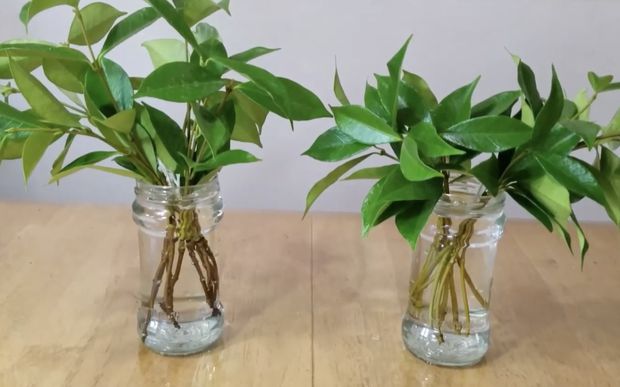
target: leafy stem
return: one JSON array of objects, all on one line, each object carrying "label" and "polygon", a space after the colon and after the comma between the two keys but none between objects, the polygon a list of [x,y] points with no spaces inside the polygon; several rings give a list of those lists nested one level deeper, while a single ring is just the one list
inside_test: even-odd
[{"label": "leafy stem", "polygon": [[583,108],[581,109],[571,117],[572,120],[577,119],[589,109],[597,99],[599,93],[595,92],[592,97],[591,97]]}]

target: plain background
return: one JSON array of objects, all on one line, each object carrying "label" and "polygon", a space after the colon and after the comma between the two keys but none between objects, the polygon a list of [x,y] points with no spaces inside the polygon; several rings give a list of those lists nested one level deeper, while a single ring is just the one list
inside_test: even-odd
[{"label": "plain background", "polygon": [[[479,100],[498,91],[517,88],[515,67],[507,51],[520,55],[537,72],[542,95],[548,94],[551,64],[555,64],[567,95],[571,97],[587,85],[586,72],[593,69],[600,74],[615,73],[620,76],[620,54],[618,50],[620,2],[611,0],[437,0],[433,1],[405,0],[325,0],[303,1],[279,0],[231,0],[232,18],[222,13],[208,20],[219,29],[229,52],[234,53],[253,46],[279,47],[283,50],[256,62],[277,74],[294,79],[313,90],[327,103],[336,104],[331,88],[336,57],[344,86],[353,101],[361,102],[365,83],[375,73],[386,73],[385,64],[411,33],[415,36],[404,67],[424,76],[440,97],[482,75],[475,99]],[[255,152],[265,160],[258,164],[227,168],[221,178],[227,207],[237,209],[303,210],[307,190],[335,166],[299,156],[321,132],[330,127],[330,120],[299,123],[293,134],[287,122],[277,117],[271,117],[264,129],[264,150]],[[43,161],[26,189],[18,162],[6,162],[0,165],[0,199],[64,202],[130,203],[133,194],[131,181],[93,171],[79,174],[63,180],[60,186],[47,186],[48,171],[56,152],[51,151]],[[2,1],[0,40],[24,38],[64,42],[73,13],[69,8],[60,7],[33,18],[28,36],[18,20],[18,13],[24,1]],[[159,22],[111,53],[111,58],[121,63],[134,76],[145,76],[153,67],[140,41],[176,36],[163,22]],[[346,182],[335,186],[316,203],[316,211],[357,211],[369,186],[368,182]],[[608,122],[620,104],[620,95],[609,94],[600,98],[592,116],[604,125]],[[590,220],[607,220],[605,212],[592,203],[586,201],[578,207],[578,216]],[[145,5],[141,0],[108,1],[122,11],[133,11]],[[73,156],[100,149],[90,142],[83,142],[72,152]],[[509,202],[508,216],[526,217],[525,212]],[[170,111],[179,114],[179,106],[172,106]]]}]

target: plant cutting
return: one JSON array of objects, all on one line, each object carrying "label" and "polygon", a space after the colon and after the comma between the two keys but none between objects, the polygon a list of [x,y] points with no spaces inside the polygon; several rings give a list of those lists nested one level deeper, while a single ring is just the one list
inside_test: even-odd
[{"label": "plant cutting", "polygon": [[[569,227],[574,227],[582,265],[589,247],[587,239],[573,210],[574,204],[586,198],[603,206],[614,223],[620,226],[620,159],[614,151],[620,144],[620,109],[608,125],[602,126],[588,119],[590,108],[600,94],[620,89],[611,76],[588,75],[592,92],[583,91],[573,100],[567,99],[554,68],[550,95],[544,99],[540,96],[533,70],[516,56],[519,89],[501,92],[473,105],[472,96],[479,79],[457,89],[439,101],[423,78],[402,68],[409,40],[389,62],[387,75],[375,75],[376,86],[367,85],[363,105],[350,104],[336,71],[334,89],[341,106],[331,108],[337,125],[321,135],[304,154],[320,161],[335,162],[347,160],[314,185],[307,196],[306,212],[326,189],[339,180],[369,179],[375,182],[363,202],[361,212],[364,235],[384,221],[394,218],[398,229],[415,253],[407,307],[402,326],[404,343],[413,354],[430,363],[449,366],[465,366],[477,363],[484,357],[489,345],[489,309],[492,273],[497,247],[504,225],[504,199],[510,196],[549,230],[558,234],[573,248]],[[577,151],[594,153],[595,163],[587,163],[574,155]],[[358,168],[372,158],[386,160],[386,165]]]},{"label": "plant cutting", "polygon": [[[0,160],[21,159],[26,181],[52,143],[62,140],[64,144],[52,167],[51,182],[56,182],[82,170],[97,170],[137,180],[134,219],[140,228],[141,282],[138,323],[141,340],[152,350],[167,355],[185,355],[205,350],[220,337],[224,325],[219,294],[220,281],[212,234],[222,215],[222,203],[217,176],[224,166],[259,161],[252,153],[232,147],[236,141],[261,146],[260,137],[267,115],[273,113],[292,122],[331,116],[314,94],[294,81],[276,76],[248,62],[275,50],[258,46],[233,55],[228,53],[217,30],[202,20],[219,11],[229,12],[229,0],[147,0],[148,6],[127,15],[103,1],[81,6],[79,0],[32,0],[23,7],[20,17],[26,26],[38,15],[54,7],[72,8],[74,15],[66,41],[60,44],[41,41],[8,41],[0,44],[0,78],[8,81],[1,89],[4,100],[0,105]],[[143,44],[152,60],[155,69],[144,78],[130,76],[120,65],[109,58],[109,54],[128,39],[161,19],[178,32],[179,38],[147,41]],[[151,99],[177,103],[185,107],[185,115],[179,122],[152,105]],[[95,139],[103,148],[66,161],[80,138]]]}]

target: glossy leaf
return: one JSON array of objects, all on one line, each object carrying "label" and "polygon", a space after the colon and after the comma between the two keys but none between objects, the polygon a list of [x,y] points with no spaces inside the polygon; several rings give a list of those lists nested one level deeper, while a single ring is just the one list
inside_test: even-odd
[{"label": "glossy leaf", "polygon": [[76,134],[72,133],[73,134],[68,135],[66,139],[65,144],[62,151],[57,157],[54,162],[52,166],[51,174],[54,175],[60,172],[63,168],[64,163],[67,156],[75,139]]},{"label": "glossy leaf", "polygon": [[563,91],[556,73],[555,68],[553,68],[552,85],[551,91],[549,97],[540,111],[540,112],[536,117],[536,121],[534,126],[533,139],[534,142],[544,139],[561,117],[564,105],[564,96]]},{"label": "glossy leaf", "polygon": [[182,62],[186,61],[186,47],[184,42],[176,39],[160,39],[148,41],[143,43],[142,46],[146,48],[153,64],[156,69],[166,64],[174,62]]},{"label": "glossy leaf", "polygon": [[206,141],[206,144],[210,154],[215,157],[230,141],[235,124],[235,118],[234,103],[231,101],[223,105],[221,114],[216,115],[207,109],[195,104],[192,105],[196,119],[202,134]]},{"label": "glossy leaf", "polygon": [[507,91],[495,95],[475,105],[472,109],[471,117],[475,117],[496,115],[502,115],[509,111],[516,103],[521,95],[521,91]]},{"label": "glossy leaf", "polygon": [[5,103],[0,101],[0,136],[6,129],[19,128],[37,128],[42,126],[38,118],[29,112],[20,111]]},{"label": "glossy leaf", "polygon": [[573,117],[585,121],[589,120],[591,106],[588,106],[590,102],[590,98],[585,90],[580,90],[573,100],[577,108],[580,113],[579,117]]},{"label": "glossy leaf", "polygon": [[598,134],[602,128],[598,125],[592,122],[577,120],[572,121],[562,121],[562,126],[577,134],[584,140],[588,147],[590,149],[594,147],[597,139]]},{"label": "glossy leaf", "polygon": [[583,229],[580,224],[574,212],[571,212],[571,219],[575,226],[579,244],[580,250],[581,268],[583,271],[583,267],[586,255],[590,248],[589,243]]},{"label": "glossy leaf", "polygon": [[533,180],[524,182],[528,190],[537,201],[542,204],[545,209],[553,216],[553,220],[558,223],[563,227],[566,227],[569,218],[572,211],[569,194],[568,190],[564,186],[549,175],[544,175]]},{"label": "glossy leaf", "polygon": [[443,176],[440,172],[426,165],[420,158],[417,144],[413,136],[409,135],[405,137],[400,157],[401,169],[405,178],[410,181],[422,181]]},{"label": "glossy leaf", "polygon": [[311,157],[317,160],[330,162],[343,160],[359,153],[369,148],[369,145],[360,143],[350,136],[346,134],[337,128],[333,128],[320,135],[312,146],[303,154]]},{"label": "glossy leaf", "polygon": [[22,57],[35,58],[48,58],[53,59],[77,61],[89,63],[88,59],[82,52],[68,47],[58,46],[47,43],[43,43],[23,41],[24,42],[16,42],[0,43],[0,57],[9,57],[18,58]]},{"label": "glossy leaf", "polygon": [[159,13],[168,23],[172,27],[193,47],[198,50],[198,43],[193,33],[184,18],[184,15],[166,0],[146,0],[152,7],[156,9]]},{"label": "glossy leaf", "polygon": [[466,153],[464,151],[454,148],[442,139],[438,134],[434,126],[429,122],[422,122],[410,129],[410,134],[416,141],[419,150],[425,157],[434,158],[447,156],[462,155]]},{"label": "glossy leaf", "polygon": [[125,41],[154,23],[159,19],[160,15],[156,10],[150,7],[145,7],[133,13],[122,20],[111,29],[103,45],[100,57],[104,56],[113,49]]},{"label": "glossy leaf", "polygon": [[513,189],[508,191],[511,197],[522,207],[539,221],[549,232],[553,231],[553,223],[550,217],[547,213],[545,209],[540,206],[531,196],[524,191]]},{"label": "glossy leaf", "polygon": [[550,175],[561,184],[574,193],[588,197],[604,205],[605,203],[603,194],[600,186],[595,176],[588,167],[587,167],[580,161],[571,157],[545,153],[536,155],[536,159],[545,170]]},{"label": "glossy leaf", "polygon": [[77,117],[69,113],[64,107],[61,102],[56,99],[51,92],[46,89],[41,82],[22,68],[15,62],[11,62],[11,68],[15,81],[23,95],[35,113],[46,120],[56,124],[60,124],[64,126],[75,126],[79,125]]},{"label": "glossy leaf", "polygon": [[88,65],[82,62],[70,61],[64,61],[53,59],[44,59],[42,63],[45,76],[53,83],[57,86],[62,89],[80,94],[84,92],[84,83],[86,72],[90,69]]},{"label": "glossy leaf", "polygon": [[403,76],[402,80],[404,84],[413,89],[421,98],[427,109],[431,110],[437,106],[438,102],[436,97],[427,83],[423,78],[416,74],[405,71],[403,71]]},{"label": "glossy leaf", "polygon": [[101,62],[106,79],[112,96],[117,106],[121,111],[131,109],[133,106],[133,87],[127,74],[120,65],[106,58],[102,58]]},{"label": "glossy leaf", "polygon": [[334,82],[334,87],[333,85],[335,95],[339,102],[343,105],[349,105],[351,104],[342,85],[338,71],[337,67],[335,71]]},{"label": "glossy leaf", "polygon": [[428,200],[426,201],[418,201],[411,203],[406,210],[397,214],[395,219],[396,225],[400,233],[409,243],[412,249],[415,249],[420,235],[427,223],[438,200]]},{"label": "glossy leaf", "polygon": [[198,165],[195,169],[195,171],[200,172],[209,171],[226,166],[237,164],[251,163],[261,161],[253,155],[248,152],[241,150],[229,150],[231,151],[226,151],[217,155],[213,158],[204,163]]},{"label": "glossy leaf", "polygon": [[375,145],[402,141],[401,136],[394,131],[385,121],[364,107],[355,105],[332,108],[339,131],[340,130],[362,144]]},{"label": "glossy leaf", "polygon": [[101,74],[91,69],[86,72],[84,88],[84,97],[87,109],[90,117],[94,117],[104,119],[117,113],[117,110],[115,106],[116,102],[106,86],[105,79]]},{"label": "glossy leaf", "polygon": [[257,92],[253,90],[251,85],[242,85],[240,88],[248,97],[269,110],[287,119],[298,121],[327,117],[331,116],[322,103],[319,98],[310,91],[292,80],[277,77],[265,70],[255,66],[242,62],[229,59],[218,57],[211,59],[220,64],[250,80],[253,85],[260,89],[263,93]]},{"label": "glossy leaf", "polygon": [[535,118],[542,108],[543,104],[539,93],[537,87],[535,74],[531,68],[521,60],[519,60],[518,67],[518,82],[522,91],[525,96],[529,106],[532,108]]},{"label": "glossy leaf", "polygon": [[29,9],[28,16],[27,20],[30,21],[33,17],[42,12],[48,9],[58,6],[65,5],[73,7],[77,7],[79,0],[32,0]]},{"label": "glossy leaf", "polygon": [[531,108],[528,104],[525,98],[521,97],[520,99],[521,107],[521,121],[527,125],[533,127],[534,127],[535,123],[535,119],[534,114]]},{"label": "glossy leaf", "polygon": [[496,157],[492,154],[490,158],[480,163],[473,168],[472,168],[471,172],[485,187],[490,193],[494,196],[498,195],[499,191],[500,183],[500,174],[501,176],[499,161]]},{"label": "glossy leaf", "polygon": [[236,141],[252,143],[262,147],[260,135],[268,113],[268,111],[241,93],[233,92],[232,96],[235,102],[235,124],[231,138]]},{"label": "glossy leaf", "polygon": [[312,206],[321,194],[328,188],[339,180],[339,179],[356,166],[372,155],[368,154],[354,159],[342,164],[316,183],[310,190],[306,199],[306,205],[304,213],[304,218]]},{"label": "glossy leaf", "polygon": [[185,62],[176,62],[163,65],[146,77],[136,95],[136,97],[152,97],[174,102],[189,102],[202,99],[218,91],[225,85],[223,80],[214,76],[199,65]]},{"label": "glossy leaf", "polygon": [[28,30],[30,8],[31,6],[31,1],[27,1],[22,7],[19,14],[19,18],[22,23],[25,27],[27,32]]},{"label": "glossy leaf", "polygon": [[472,96],[480,78],[479,77],[471,83],[454,91],[441,101],[437,107],[432,111],[432,119],[435,126],[440,133],[449,128],[457,124],[470,118],[471,114],[471,102]]},{"label": "glossy leaf", "polygon": [[107,3],[96,2],[88,5],[80,10],[81,16],[81,22],[78,15],[76,15],[71,25],[68,38],[69,43],[82,46],[91,45],[96,43],[103,39],[110,30],[117,19],[125,14]]},{"label": "glossy leaf", "polygon": [[410,36],[402,47],[387,64],[390,76],[389,91],[389,97],[386,103],[386,107],[392,118],[392,126],[396,128],[397,118],[397,114],[399,102],[399,90],[401,82],[400,82],[403,64],[408,47],[412,37]]},{"label": "glossy leaf", "polygon": [[70,163],[61,170],[60,173],[63,173],[79,167],[96,164],[100,162],[110,158],[118,154],[117,152],[109,151],[94,151],[96,152],[91,152],[79,157]]},{"label": "glossy leaf", "polygon": [[[178,172],[186,165],[183,155],[187,155],[187,146],[185,137],[183,131],[174,120],[161,111],[145,104],[145,111],[146,115],[143,114],[140,121],[143,126],[155,141],[157,152],[160,158],[168,161],[167,167]],[[176,163],[176,168],[173,167]]]},{"label": "glossy leaf", "polygon": [[394,169],[398,169],[400,168],[399,164],[388,165],[379,167],[375,167],[365,168],[357,171],[348,176],[343,180],[364,180],[368,179],[371,180],[380,179],[386,176],[394,171]]},{"label": "glossy leaf", "polygon": [[506,116],[488,116],[473,119],[462,122],[448,129],[442,134],[443,138],[453,143],[475,151],[484,152],[498,152],[519,146],[525,143],[530,139],[533,129],[520,121]]},{"label": "glossy leaf", "polygon": [[59,138],[59,134],[52,132],[33,132],[26,140],[23,148],[22,161],[23,171],[26,183],[28,181],[32,173],[48,148],[53,142]]},{"label": "glossy leaf", "polygon": [[365,107],[376,115],[382,118],[387,121],[389,118],[388,113],[382,103],[377,89],[368,84],[366,86],[364,100]]},{"label": "glossy leaf", "polygon": [[90,169],[111,174],[117,175],[123,177],[127,177],[134,180],[145,181],[144,177],[132,171],[96,165],[86,165],[74,168],[57,174],[53,176],[49,183],[51,184],[57,182],[62,179],[78,172],[85,169]]},{"label": "glossy leaf", "polygon": [[134,126],[136,118],[136,111],[132,109],[123,111],[101,122],[101,124],[112,130],[122,133],[126,134],[130,134]]},{"label": "glossy leaf", "polygon": [[545,152],[553,153],[561,155],[566,155],[571,152],[579,142],[581,138],[577,134],[561,125],[556,125],[554,127],[543,141],[533,144],[535,148]]}]

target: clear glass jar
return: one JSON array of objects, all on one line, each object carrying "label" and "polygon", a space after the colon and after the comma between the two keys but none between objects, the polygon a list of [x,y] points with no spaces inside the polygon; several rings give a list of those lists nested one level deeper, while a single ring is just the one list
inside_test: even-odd
[{"label": "clear glass jar", "polygon": [[140,280],[138,318],[138,333],[145,346],[161,355],[180,356],[189,355],[206,350],[216,342],[222,334],[224,322],[219,295],[219,275],[213,247],[215,240],[214,233],[223,215],[223,204],[217,177],[204,184],[190,187],[172,187],[154,186],[139,182],[135,190],[136,197],[133,207],[133,218],[139,228]]},{"label": "clear glass jar", "polygon": [[452,185],[450,193],[442,196],[420,237],[414,255],[407,310],[402,321],[402,333],[405,347],[416,356],[429,363],[444,366],[468,366],[478,363],[488,351],[490,330],[489,307],[494,266],[498,243],[502,235],[505,221],[504,208],[505,194],[494,197],[481,195],[483,191],[479,183],[469,181]]}]

